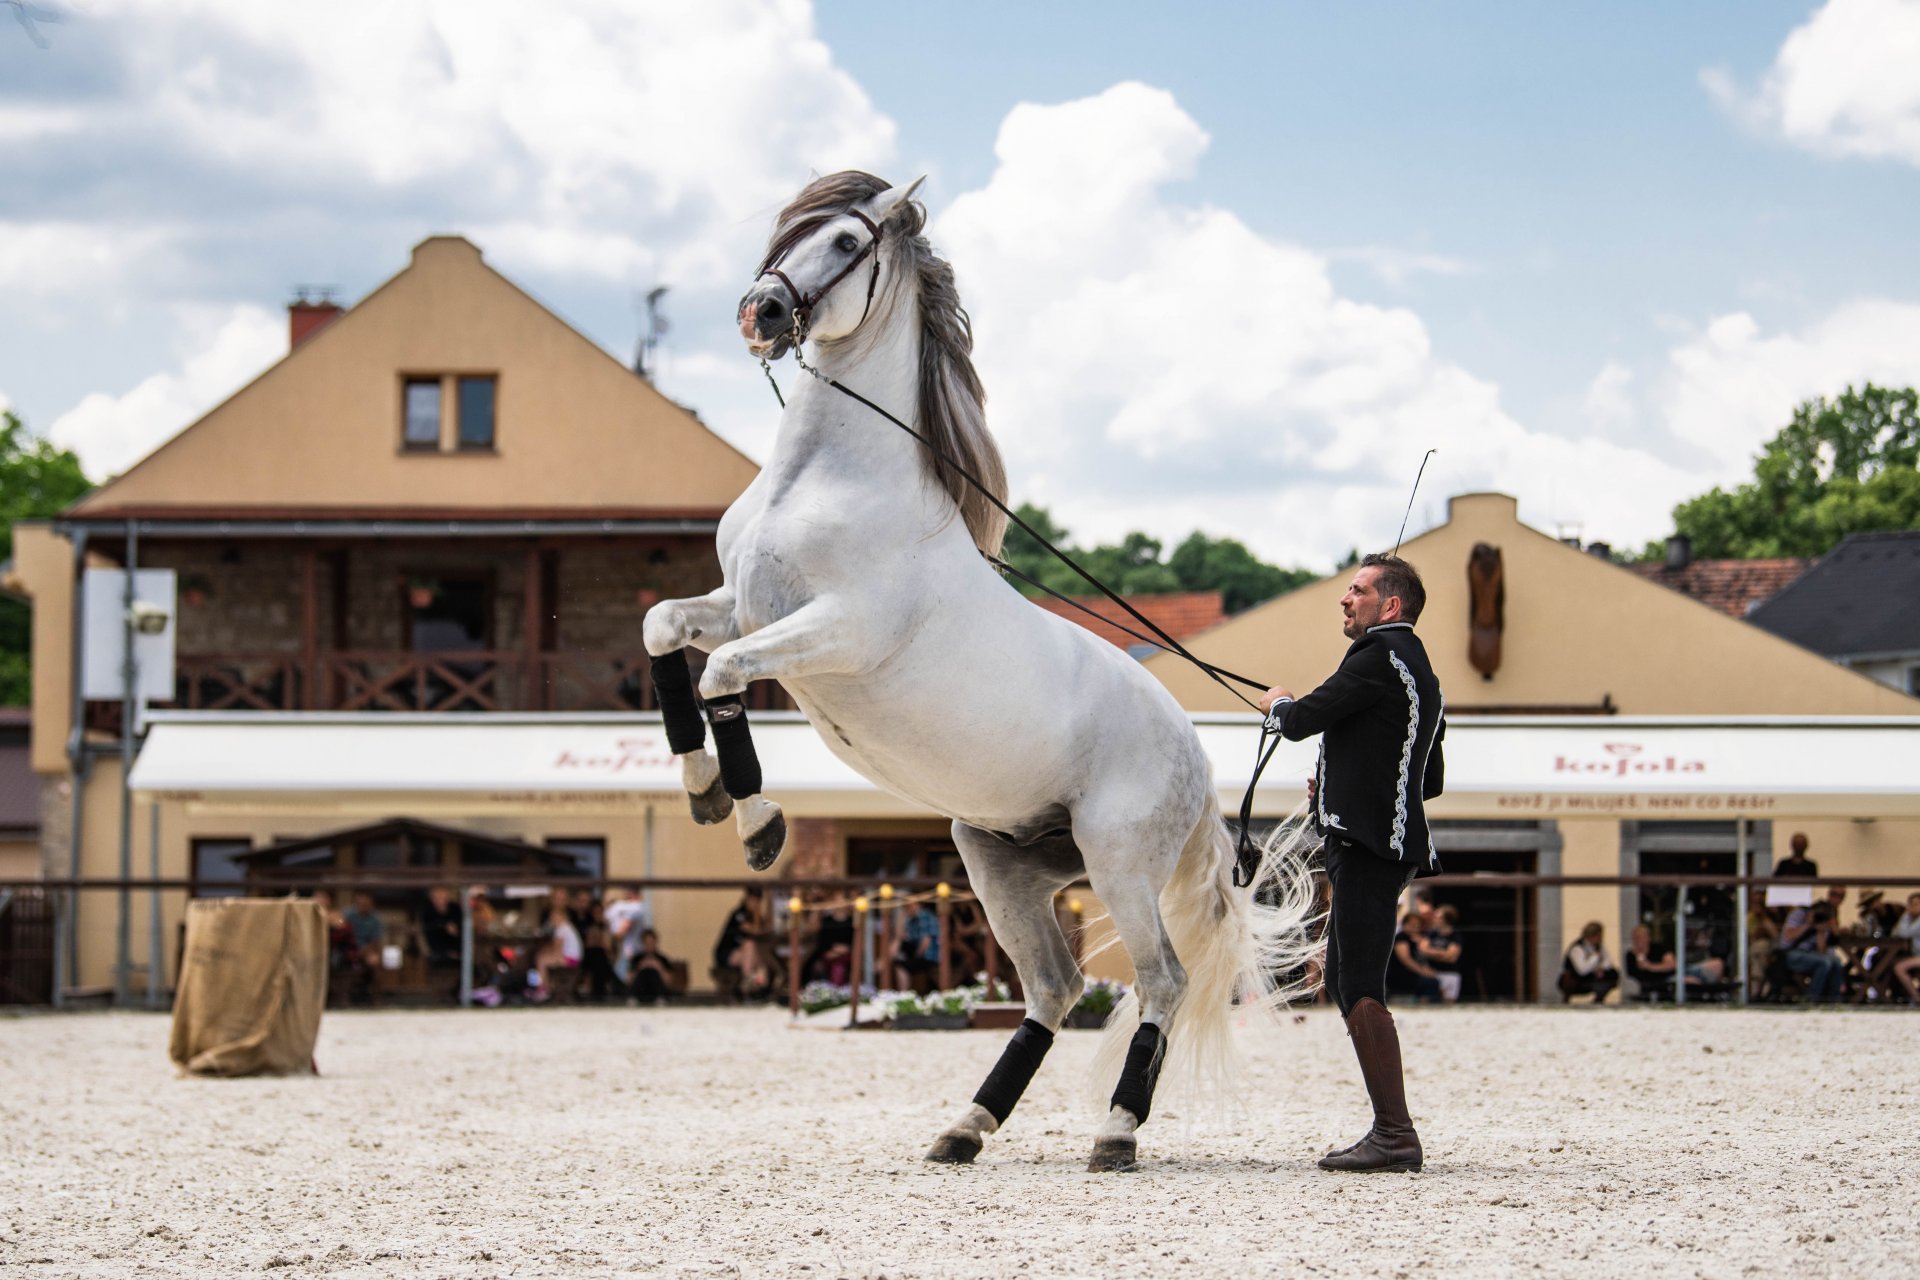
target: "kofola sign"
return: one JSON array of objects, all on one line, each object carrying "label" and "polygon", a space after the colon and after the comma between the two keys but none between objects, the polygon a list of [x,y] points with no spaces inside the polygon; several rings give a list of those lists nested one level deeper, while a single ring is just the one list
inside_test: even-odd
[{"label": "kofola sign", "polygon": [[1584,757],[1556,754],[1553,769],[1554,774],[1572,774],[1590,777],[1614,777],[1644,780],[1651,775],[1699,775],[1707,772],[1706,762],[1696,759],[1687,759],[1673,755],[1648,755],[1641,744],[1626,742],[1607,742],[1602,747],[1604,754]]},{"label": "kofola sign", "polygon": [[615,776],[637,772],[673,768],[677,762],[660,737],[650,735],[641,737],[622,737],[611,746],[580,750],[565,748],[560,751],[552,766],[556,771],[577,774]]}]

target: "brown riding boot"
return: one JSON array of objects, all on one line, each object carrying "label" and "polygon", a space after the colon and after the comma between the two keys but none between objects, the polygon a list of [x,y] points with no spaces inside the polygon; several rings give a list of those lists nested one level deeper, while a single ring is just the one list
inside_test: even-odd
[{"label": "brown riding boot", "polygon": [[1374,1124],[1366,1136],[1354,1146],[1322,1157],[1319,1168],[1341,1171],[1416,1171],[1422,1168],[1424,1154],[1406,1108],[1400,1051],[1395,1023],[1389,1011],[1377,1001],[1363,997],[1346,1016],[1346,1022],[1374,1111]]}]

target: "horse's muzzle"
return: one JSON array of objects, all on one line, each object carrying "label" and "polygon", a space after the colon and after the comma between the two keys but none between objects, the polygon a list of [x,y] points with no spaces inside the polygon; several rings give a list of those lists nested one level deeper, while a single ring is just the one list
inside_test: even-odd
[{"label": "horse's muzzle", "polygon": [[790,349],[793,318],[791,311],[785,302],[771,291],[756,288],[743,297],[736,312],[740,332],[752,354],[763,359],[778,359]]}]

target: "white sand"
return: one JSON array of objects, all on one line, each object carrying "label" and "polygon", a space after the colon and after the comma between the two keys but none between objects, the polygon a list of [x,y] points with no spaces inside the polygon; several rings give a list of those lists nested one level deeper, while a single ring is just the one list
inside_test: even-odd
[{"label": "white sand", "polygon": [[966,1102],[1004,1040],[1002,1032],[833,1034],[789,1031],[779,1011],[555,1010],[328,1014],[320,1043],[321,1079],[177,1080],[165,1056],[166,1020],[137,1014],[0,1019],[0,1276],[557,1276],[631,1274],[704,1276],[1307,1275],[1462,1278],[1511,1275],[1894,1276],[1920,1273],[1920,1013],[1526,1010],[1403,1012],[1413,1109],[1429,1153],[1423,1175],[1332,1176],[1312,1168],[1321,1149],[1357,1137],[1365,1121],[1357,1076],[1338,1020],[1318,1010],[1304,1024],[1252,1035],[1246,1124],[1207,1128],[1157,1114],[1144,1131],[1139,1172],[1098,1176],[1083,1172],[1093,1121],[1079,1090],[1095,1034],[1067,1032],[1010,1124],[971,1169],[925,1165],[918,1157]]}]

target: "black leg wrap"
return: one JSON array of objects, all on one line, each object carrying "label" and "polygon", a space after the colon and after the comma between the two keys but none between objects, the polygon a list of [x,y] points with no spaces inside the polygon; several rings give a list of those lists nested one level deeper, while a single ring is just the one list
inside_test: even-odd
[{"label": "black leg wrap", "polygon": [[1041,1064],[1054,1041],[1054,1034],[1032,1018],[1022,1022],[972,1101],[993,1115],[998,1124],[1004,1124]]},{"label": "black leg wrap", "polygon": [[739,695],[710,699],[706,704],[707,715],[712,728],[722,783],[729,795],[738,801],[761,793],[763,783],[762,772],[753,744],[743,700]]},{"label": "black leg wrap", "polygon": [[1142,1023],[1135,1033],[1110,1105],[1123,1108],[1133,1114],[1140,1124],[1147,1120],[1162,1061],[1165,1038],[1156,1024]]},{"label": "black leg wrap", "polygon": [[686,755],[704,746],[706,731],[695,697],[685,648],[651,658],[651,677],[671,752],[676,755]]}]

